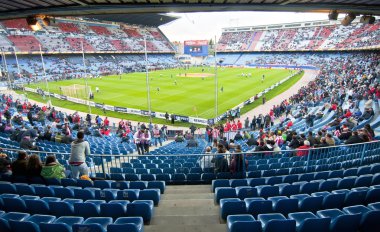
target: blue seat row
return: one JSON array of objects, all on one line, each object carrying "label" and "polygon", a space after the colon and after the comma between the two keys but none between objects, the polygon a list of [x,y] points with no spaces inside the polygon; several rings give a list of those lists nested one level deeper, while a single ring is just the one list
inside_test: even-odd
[{"label": "blue seat row", "polygon": [[220,214],[222,219],[226,219],[227,215],[240,214],[251,214],[254,216],[264,213],[281,213],[285,215],[289,213],[300,211],[308,211],[315,212],[322,209],[337,208],[341,208],[345,206],[350,206],[358,204],[367,204],[375,202],[380,202],[380,186],[376,186],[375,188],[358,188],[350,190],[345,189],[341,190],[337,190],[330,192],[325,191],[323,192],[318,192],[310,194],[301,194],[291,195],[290,197],[284,196],[279,196],[269,197],[266,199],[262,197],[252,197],[242,200],[238,198],[226,198],[220,200]]},{"label": "blue seat row", "polygon": [[186,168],[188,167],[169,168],[171,167],[163,168],[118,168],[112,167],[111,166],[110,171],[111,174],[115,173],[134,174],[166,174],[185,173],[185,174],[192,173],[202,173],[207,172],[205,173],[213,172],[213,169],[207,169],[203,170],[202,168],[198,167]]},{"label": "blue seat row", "polygon": [[104,189],[88,187],[82,189],[81,187],[70,187],[54,186],[50,186],[19,184],[0,184],[1,193],[17,194],[22,195],[28,195],[44,197],[69,198],[76,198],[86,200],[104,200],[108,201],[115,200],[152,200],[158,206],[161,196],[159,189],[126,189],[122,190],[116,189]]},{"label": "blue seat row", "polygon": [[142,217],[120,217],[114,221],[113,218],[107,217],[92,217],[85,219],[82,217],[68,216],[64,216],[57,218],[54,216],[49,215],[37,214],[31,216],[26,213],[10,212],[5,214],[2,210],[0,217],[0,231],[5,232],[52,232],[50,231],[59,232],[78,232],[83,231],[106,232],[104,231],[111,232],[125,231],[134,232],[143,232],[144,225]]},{"label": "blue seat row", "polygon": [[258,185],[254,184],[255,187],[245,186],[235,187],[237,188],[229,187],[216,187],[214,199],[217,204],[221,199],[226,198],[238,198],[243,199],[247,197],[263,197],[265,198],[275,196],[288,196],[296,194],[310,194],[314,192],[327,191],[331,191],[339,189],[348,189],[372,186],[370,185],[376,186],[380,184],[380,174],[375,175],[364,175],[357,177],[333,178],[325,180],[313,180],[309,182],[305,181],[289,183],[283,183],[271,185]]},{"label": "blue seat row", "polygon": [[[352,187],[369,186],[364,184],[370,184],[375,185],[380,184],[380,172],[376,174],[370,174],[358,172],[354,169],[348,169],[346,170],[341,170],[329,171],[312,173],[298,174],[281,176],[267,177],[256,178],[238,179],[218,179],[212,181],[212,189],[214,193],[217,187],[234,187],[249,186],[253,187],[261,185],[272,185],[286,183],[292,183],[304,181],[331,180],[335,180],[337,181],[346,180],[342,182],[348,182],[347,179],[353,180]],[[344,188],[350,188],[345,185]],[[356,176],[359,175],[359,177]],[[339,183],[336,184],[339,185]]]},{"label": "blue seat row", "polygon": [[62,200],[58,198],[49,197],[41,198],[41,199],[36,196],[23,196],[19,197],[16,195],[6,194],[8,195],[1,195],[1,200],[2,204],[0,208],[7,212],[20,212],[34,214],[47,214],[57,216],[78,216],[86,218],[91,217],[110,217],[115,218],[130,216],[138,216],[143,218],[146,223],[150,221],[154,212],[154,203],[150,200],[136,200],[132,201],[124,200],[112,200],[108,202],[104,200],[89,200],[83,201],[82,199],[68,198]]},{"label": "blue seat row", "polygon": [[257,220],[251,215],[244,214],[227,216],[227,226],[229,232],[270,232],[274,231],[291,232],[319,232],[323,231],[338,232],[375,232],[380,231],[380,203],[369,204],[368,207],[361,205],[352,206],[343,208],[343,210],[335,209],[330,209],[317,211],[316,214],[307,211],[303,212],[290,213],[287,217],[280,213],[260,214],[257,216]]},{"label": "blue seat row", "polygon": [[[165,181],[124,181],[102,180],[95,180],[94,182],[86,180],[75,179],[69,178],[64,178],[60,180],[56,179],[46,179],[46,183],[39,183],[34,186],[40,186],[46,184],[50,186],[78,187],[82,188],[91,187],[102,189],[122,189],[120,190],[127,189],[141,189],[139,190],[148,189],[160,189],[160,193],[164,193],[166,186]],[[12,182],[4,181],[0,181],[0,194],[3,193],[3,189],[8,189],[8,191],[12,191],[8,185]],[[15,185],[25,185],[25,183],[15,183]],[[6,192],[9,193],[16,193],[14,192]]]}]

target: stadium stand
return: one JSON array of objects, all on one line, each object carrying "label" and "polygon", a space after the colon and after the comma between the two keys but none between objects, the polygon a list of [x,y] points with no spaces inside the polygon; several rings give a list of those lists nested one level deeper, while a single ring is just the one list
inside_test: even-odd
[{"label": "stadium stand", "polygon": [[[316,69],[320,71],[315,79],[288,99],[268,110],[268,114],[256,116],[261,119],[249,124],[244,138],[225,145],[229,153],[214,146],[208,154],[201,156],[212,143],[213,131],[219,130],[221,135],[234,139],[237,132],[232,129],[234,122],[208,128],[203,137],[195,139],[199,147],[189,148],[186,143],[192,136],[185,133],[185,142],[172,141],[151,151],[145,156],[137,156],[133,136],[138,128],[130,123],[122,124],[108,135],[100,131],[109,129],[103,124],[90,126],[77,114],[67,115],[55,109],[31,104],[15,96],[3,94],[1,98],[1,111],[4,118],[0,130],[0,145],[8,163],[17,159],[17,150],[26,149],[29,155],[38,154],[42,162],[52,153],[65,170],[65,178],[58,179],[11,175],[8,169],[1,175],[0,188],[0,218],[0,231],[71,231],[143,231],[144,225],[151,222],[162,201],[161,194],[167,193],[167,185],[190,184],[211,184],[211,195],[218,206],[220,219],[226,222],[229,231],[369,231],[379,231],[380,145],[378,141],[380,88],[378,83],[379,57],[378,52],[315,52],[269,53],[273,51],[332,50],[364,49],[370,46],[379,47],[379,21],[372,25],[354,24],[348,27],[328,23],[324,25],[310,23],[288,27],[281,25],[277,28],[255,29],[237,32],[226,28],[219,41],[217,58],[223,60],[222,65],[300,69]],[[92,22],[60,19],[57,26],[43,26],[46,33],[38,34],[28,31],[23,20],[2,23],[9,33],[2,37],[3,50],[8,51],[14,45],[19,52],[37,51],[41,43],[45,52],[80,52],[82,43],[86,51],[96,53],[86,56],[90,75],[114,74],[120,67],[131,72],[143,70],[144,60],[140,54],[95,54],[99,52],[143,51],[145,35],[148,50],[163,53],[148,56],[152,68],[169,68],[177,65],[173,57],[171,44],[157,28],[123,25],[116,27]],[[80,128],[86,131],[86,139],[90,145],[91,155],[85,158],[91,180],[73,179],[69,162],[71,146],[58,135],[66,132],[72,140]],[[44,58],[50,80],[80,78],[83,74],[82,57],[74,54],[61,54]],[[26,55],[18,58],[22,76],[17,78],[18,69],[14,58],[7,58],[8,68],[19,84],[41,79],[38,56]],[[262,53],[242,53],[245,51],[266,51]],[[205,63],[215,63],[215,58],[209,58]],[[33,144],[25,148],[25,139]],[[163,141],[167,132],[162,127]],[[10,34],[15,30],[17,35]],[[240,146],[241,154],[236,146]]]}]

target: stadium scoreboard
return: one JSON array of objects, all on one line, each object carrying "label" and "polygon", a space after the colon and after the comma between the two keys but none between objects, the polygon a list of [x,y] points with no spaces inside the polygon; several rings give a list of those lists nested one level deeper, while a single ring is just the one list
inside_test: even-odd
[{"label": "stadium scoreboard", "polygon": [[195,57],[208,56],[208,41],[206,40],[192,40],[188,41],[184,41],[184,54],[190,55]]}]

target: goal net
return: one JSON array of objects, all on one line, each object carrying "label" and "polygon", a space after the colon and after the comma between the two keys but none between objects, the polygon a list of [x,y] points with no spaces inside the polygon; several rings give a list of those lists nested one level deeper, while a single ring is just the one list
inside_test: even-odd
[{"label": "goal net", "polygon": [[85,85],[73,84],[75,85],[65,86],[61,86],[61,91],[63,96],[64,95],[76,98],[86,99],[88,98],[90,93],[91,93],[91,88],[89,85],[87,91]]}]

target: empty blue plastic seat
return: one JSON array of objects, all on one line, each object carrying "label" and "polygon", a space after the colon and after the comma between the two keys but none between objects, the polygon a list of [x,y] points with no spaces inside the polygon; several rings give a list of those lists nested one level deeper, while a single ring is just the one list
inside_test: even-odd
[{"label": "empty blue plastic seat", "polygon": [[111,183],[111,188],[116,189],[125,190],[123,189],[128,189],[129,187],[129,181],[116,181]]},{"label": "empty blue plastic seat", "polygon": [[[17,188],[16,189],[18,194],[23,195],[34,195],[36,194],[33,186],[26,184],[17,183],[13,185]],[[0,187],[1,188],[1,185]],[[0,191],[1,193],[1,190]]]},{"label": "empty blue plastic seat", "polygon": [[35,194],[41,197],[54,197],[55,195],[53,189],[48,186],[34,186]]},{"label": "empty blue plastic seat", "polygon": [[229,215],[227,218],[227,227],[228,225],[229,232],[260,232],[262,231],[260,222],[255,220],[255,218],[250,215],[245,214],[241,215]]},{"label": "empty blue plastic seat", "polygon": [[289,219],[292,219],[296,221],[297,228],[297,232],[312,232],[329,231],[330,219],[328,218],[318,218],[317,216],[310,212],[298,212],[296,213],[290,213],[289,215]]},{"label": "empty blue plastic seat", "polygon": [[23,200],[19,198],[11,198],[6,197],[2,198],[4,205],[3,204],[3,209],[8,212],[12,212],[10,211],[17,212],[24,212],[24,213],[28,212],[26,205],[24,201],[25,200]]},{"label": "empty blue plastic seat", "polygon": [[142,217],[145,223],[151,222],[150,221],[153,215],[154,204],[153,201],[141,200],[137,200],[127,205],[127,214],[128,216],[137,217]]},{"label": "empty blue plastic seat", "polygon": [[230,187],[230,181],[226,179],[216,179],[218,180],[213,180],[212,183],[212,189],[214,193],[216,191],[214,190],[218,187]]},{"label": "empty blue plastic seat", "polygon": [[74,197],[80,199],[87,200],[91,199],[95,199],[95,192],[89,189],[74,189]]},{"label": "empty blue plastic seat", "polygon": [[260,214],[272,213],[273,211],[272,205],[272,201],[268,200],[263,199],[265,198],[259,197],[255,197],[257,198],[245,198],[244,201],[246,205],[247,213],[251,214],[256,217]]},{"label": "empty blue plastic seat", "polygon": [[356,178],[356,180],[354,184],[355,187],[361,187],[370,186],[372,182],[373,175],[363,175]]},{"label": "empty blue plastic seat", "polygon": [[[112,202],[108,203],[101,203],[100,206],[100,216],[105,217],[111,217],[115,219],[121,217],[125,217],[126,215],[126,209],[127,211],[126,205],[115,202]],[[129,201],[125,201],[126,204]]]},{"label": "empty blue plastic seat", "polygon": [[257,191],[257,189],[253,187],[237,187],[235,188],[237,197],[241,199],[242,200],[246,199],[244,198],[248,198],[257,197],[258,196]]},{"label": "empty blue plastic seat", "polygon": [[17,221],[21,221],[29,217],[30,215],[26,213],[11,212],[1,215],[0,220],[0,231],[3,232],[11,232],[11,228],[9,224],[9,220]]},{"label": "empty blue plastic seat", "polygon": [[186,175],[187,182],[193,184],[199,183],[201,180],[201,173],[190,173]]},{"label": "empty blue plastic seat", "polygon": [[284,178],[277,176],[273,176],[275,177],[270,177],[266,179],[266,184],[269,185],[273,185],[282,183],[282,179]]},{"label": "empty blue plastic seat", "polygon": [[126,173],[128,174],[124,174],[124,179],[127,181],[137,181],[139,180],[139,176],[136,174],[130,174]]},{"label": "empty blue plastic seat", "polygon": [[333,232],[339,232],[343,231],[348,232],[355,232],[358,230],[360,221],[360,215],[350,215],[344,214],[341,210],[335,209],[325,209],[327,210],[322,210],[317,212],[317,215],[321,218],[330,218],[331,220],[330,227],[330,231]]},{"label": "empty blue plastic seat", "polygon": [[276,197],[269,197],[268,200],[272,201],[273,212],[280,213],[284,215],[288,215],[289,213],[298,211],[298,200],[296,199],[289,199],[288,197],[282,196],[278,196]]},{"label": "empty blue plastic seat", "polygon": [[319,190],[317,191],[331,191],[336,189],[338,184],[338,179],[329,179],[324,181],[323,181],[319,183]]},{"label": "empty blue plastic seat", "polygon": [[376,188],[374,189],[370,189],[368,190],[366,195],[365,202],[367,204],[376,202],[380,202],[380,188]]},{"label": "empty blue plastic seat", "polygon": [[80,224],[85,220],[81,217],[65,216],[57,219],[53,222],[49,223],[40,223],[40,226],[41,232],[52,232],[50,231],[59,232],[72,232],[72,225],[76,224]]},{"label": "empty blue plastic seat", "polygon": [[224,220],[226,220],[228,215],[244,214],[247,213],[245,202],[237,198],[227,198],[225,199],[221,199],[220,202],[220,217]]},{"label": "empty blue plastic seat", "polygon": [[139,200],[152,200],[156,206],[159,204],[160,198],[160,190],[158,189],[143,189],[145,190],[141,190],[139,194]]},{"label": "empty blue plastic seat", "polygon": [[358,169],[356,168],[349,168],[351,169],[347,169],[343,171],[343,175],[344,177],[353,176],[357,176],[357,173]]},{"label": "empty blue plastic seat", "polygon": [[248,182],[249,186],[254,187],[262,185],[266,185],[265,184],[266,179],[264,178],[255,178],[251,179],[248,179]]},{"label": "empty blue plastic seat", "polygon": [[50,223],[54,221],[56,217],[54,217],[56,216],[35,214],[29,217],[22,221],[19,221],[9,220],[9,224],[13,232],[26,232],[24,231],[33,232],[40,232],[39,224],[42,223]]},{"label": "empty blue plastic seat", "polygon": [[274,186],[263,185],[255,187],[258,189],[258,196],[266,198],[276,196],[280,195],[279,194],[279,188],[278,186]]},{"label": "empty blue plastic seat", "polygon": [[290,198],[299,200],[298,201],[298,205],[299,211],[303,212],[304,211],[308,211],[315,212],[321,209],[322,207],[323,196],[310,196],[306,194],[300,194],[298,195],[294,195],[290,197]]},{"label": "empty blue plastic seat", "polygon": [[14,185],[10,183],[0,183],[0,194],[7,193],[14,194],[18,193],[17,192],[15,185]]},{"label": "empty blue plastic seat", "polygon": [[264,232],[276,232],[280,231],[285,232],[295,232],[296,228],[296,224],[295,220],[286,219],[282,214],[276,213],[272,213],[274,214],[262,214],[258,215],[258,220],[260,220],[262,225],[263,229]]},{"label": "empty blue plastic seat", "polygon": [[318,192],[319,188],[319,183],[317,182],[310,182],[308,183],[302,184],[300,187],[300,193],[306,194],[310,194],[314,192]]},{"label": "empty blue plastic seat", "polygon": [[95,180],[93,186],[96,188],[104,189],[107,188],[111,188],[112,183],[116,182],[115,181],[109,180]]},{"label": "empty blue plastic seat", "polygon": [[380,231],[380,219],[379,221],[380,215],[380,211],[378,210],[372,210],[365,213],[363,213],[361,219],[359,229],[362,232],[376,232]]},{"label": "empty blue plastic seat", "polygon": [[167,182],[171,181],[171,175],[169,174],[156,174],[156,180],[159,181],[163,181]]},{"label": "empty blue plastic seat", "polygon": [[232,188],[243,186],[247,186],[248,184],[246,179],[232,179],[234,180],[229,180],[230,182],[230,187],[234,187]]},{"label": "empty blue plastic seat", "polygon": [[118,232],[122,231],[135,232],[143,232],[143,226],[144,228],[143,219],[140,217],[120,217],[112,224],[108,225],[107,230],[107,232]]},{"label": "empty blue plastic seat", "polygon": [[136,189],[127,189],[125,190],[121,190],[117,192],[117,199],[120,200],[128,200],[132,202],[133,201],[137,200],[139,198],[139,194],[140,190]]},{"label": "empty blue plastic seat", "polygon": [[147,188],[147,182],[145,181],[132,181],[134,182],[130,182],[129,188],[132,189],[138,189],[142,190]]},{"label": "empty blue plastic seat", "polygon": [[161,194],[163,194],[165,190],[166,186],[165,182],[163,181],[152,181],[148,182],[148,189],[159,189]]},{"label": "empty blue plastic seat", "polygon": [[359,190],[357,191],[349,191],[346,195],[344,205],[346,206],[359,205],[364,203],[367,194],[367,190]]},{"label": "empty blue plastic seat", "polygon": [[229,198],[237,198],[236,191],[234,188],[228,187],[217,187],[215,190],[215,195],[214,200],[215,198],[215,203],[219,204],[220,200],[220,199]]},{"label": "empty blue plastic seat", "polygon": [[368,204],[368,208],[370,208],[372,210],[376,210],[380,211],[380,202],[376,202],[378,203],[374,203]]},{"label": "empty blue plastic seat", "polygon": [[62,185],[66,187],[67,186],[77,186],[77,181],[76,179],[68,178],[62,178],[61,181]]},{"label": "empty blue plastic seat", "polygon": [[345,193],[340,193],[338,194],[329,194],[323,197],[322,206],[323,210],[324,209],[338,208],[339,209],[343,207],[344,205],[345,195],[346,197]]},{"label": "empty blue plastic seat", "polygon": [[74,215],[74,209],[73,205],[67,202],[63,201],[60,201],[56,202],[48,202],[50,213],[56,216],[67,216]]},{"label": "empty blue plastic seat", "polygon": [[95,217],[99,217],[100,215],[100,206],[96,204],[88,202],[84,202],[80,203],[74,203],[74,212],[76,216],[85,217],[83,218]]},{"label": "empty blue plastic seat", "polygon": [[113,220],[112,218],[104,217],[92,217],[94,218],[89,218],[85,220],[82,224],[74,224],[73,227],[73,232],[91,231],[92,232],[101,232],[106,231],[107,226],[113,222]]},{"label": "empty blue plastic seat", "polygon": [[29,213],[34,214],[50,214],[50,209],[48,203],[40,199],[36,199],[34,200],[25,200],[25,203]]},{"label": "empty blue plastic seat", "polygon": [[104,189],[102,190],[95,190],[95,199],[100,199],[108,201],[114,200],[116,199],[118,190],[114,189]]}]

